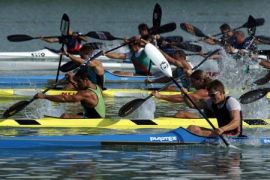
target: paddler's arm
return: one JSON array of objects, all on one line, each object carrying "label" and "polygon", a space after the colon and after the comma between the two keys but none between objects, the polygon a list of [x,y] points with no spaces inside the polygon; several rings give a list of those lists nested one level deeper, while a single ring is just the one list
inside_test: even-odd
[{"label": "paddler's arm", "polygon": [[128,55],[124,53],[120,53],[108,52],[110,53],[105,53],[104,55],[109,58],[114,59],[120,59],[124,60],[128,58]]},{"label": "paddler's arm", "polygon": [[[187,94],[191,99],[195,104],[196,102],[196,106],[201,109],[205,107],[206,107],[206,105],[203,101],[210,97],[208,97],[208,93],[204,90],[198,90],[192,93],[188,94],[188,92],[184,87],[183,89],[182,87],[181,92]],[[194,104],[185,96],[183,96],[184,102],[191,108],[195,108]]]},{"label": "paddler's arm", "polygon": [[55,102],[79,102],[86,99],[92,99],[97,97],[92,93],[83,93],[79,92],[73,95],[68,94],[54,95],[48,95],[41,93],[36,94],[34,97],[36,99],[45,99]]},{"label": "paddler's arm", "polygon": [[222,134],[226,131],[234,130],[235,129],[240,126],[241,117],[240,115],[240,111],[238,110],[234,110],[230,111],[231,122],[228,124],[222,127],[216,129],[215,132],[220,135],[221,134]]},{"label": "paddler's arm", "polygon": [[163,95],[157,91],[153,91],[152,93],[154,97],[155,96],[158,100],[159,99],[165,100],[170,102],[179,103],[183,102],[183,98],[182,95],[179,94],[175,95]]},{"label": "paddler's arm", "polygon": [[59,38],[45,38],[41,36],[40,39],[46,42],[50,43],[54,43],[59,42]]}]

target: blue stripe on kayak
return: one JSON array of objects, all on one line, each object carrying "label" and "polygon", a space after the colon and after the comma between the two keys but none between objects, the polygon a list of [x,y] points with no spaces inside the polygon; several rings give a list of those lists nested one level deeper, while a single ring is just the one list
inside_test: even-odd
[{"label": "blue stripe on kayak", "polygon": [[[24,148],[47,147],[96,147],[111,144],[141,144],[158,145],[162,144],[165,145],[174,144],[172,145],[181,144],[198,144],[207,143],[216,144],[220,142],[219,138],[215,137],[208,137],[198,136],[191,133],[183,128],[179,128],[172,131],[167,132],[163,133],[149,134],[136,134],[120,135],[116,134],[112,135],[74,135],[52,136],[22,136],[16,137],[0,136],[0,148]],[[243,143],[250,140],[247,136],[243,137],[234,137],[228,138],[230,142]],[[263,145],[266,144],[270,144],[270,137],[260,137],[258,142]]]}]

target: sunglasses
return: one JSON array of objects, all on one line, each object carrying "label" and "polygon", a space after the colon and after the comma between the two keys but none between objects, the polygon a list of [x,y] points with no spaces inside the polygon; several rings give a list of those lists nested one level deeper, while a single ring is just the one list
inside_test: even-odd
[{"label": "sunglasses", "polygon": [[211,97],[215,97],[215,96],[218,92],[217,90],[216,92],[210,93],[208,93],[208,96]]}]

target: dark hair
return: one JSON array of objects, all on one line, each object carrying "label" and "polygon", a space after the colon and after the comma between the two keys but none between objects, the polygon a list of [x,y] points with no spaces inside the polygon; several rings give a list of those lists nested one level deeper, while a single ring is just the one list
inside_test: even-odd
[{"label": "dark hair", "polygon": [[203,84],[201,85],[202,87],[200,88],[207,88],[207,86],[210,82],[214,81],[209,77],[209,75],[202,70],[199,69],[195,71],[190,75],[191,80],[192,79],[199,80],[203,81]]},{"label": "dark hair", "polygon": [[80,54],[83,55],[87,55],[91,53],[92,53],[93,49],[94,51],[93,47],[90,46],[86,44],[82,46],[80,50]]},{"label": "dark hair", "polygon": [[146,25],[148,24],[142,23],[138,25],[138,30],[140,31],[145,30],[149,30],[148,26]]},{"label": "dark hair", "polygon": [[230,32],[231,28],[227,23],[225,23],[221,25],[220,28],[221,31],[229,30]]},{"label": "dark hair", "polygon": [[76,78],[84,80],[87,79],[88,81],[87,68],[89,67],[83,66],[76,72],[75,76]]},{"label": "dark hair", "polygon": [[216,79],[217,80],[214,80],[207,85],[207,89],[208,91],[212,90],[219,91],[225,94],[225,88],[222,82]]}]

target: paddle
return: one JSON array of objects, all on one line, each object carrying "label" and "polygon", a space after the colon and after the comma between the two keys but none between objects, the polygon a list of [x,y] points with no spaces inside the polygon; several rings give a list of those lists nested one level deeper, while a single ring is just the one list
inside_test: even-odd
[{"label": "paddle", "polygon": [[[179,89],[182,89],[182,87],[172,76],[172,72],[168,62],[167,61],[160,51],[154,46],[152,44],[148,43],[145,47],[145,51],[148,57],[152,60],[155,65],[159,64],[162,66],[159,66],[162,73],[171,79],[176,85]],[[209,119],[208,118],[198,107],[195,102],[191,99],[189,95],[183,91],[182,90],[183,95],[189,100],[198,111],[209,124],[212,128],[214,130],[216,129]],[[219,136],[227,147],[230,145],[221,134]]]},{"label": "paddle", "polygon": [[256,101],[264,97],[270,90],[270,88],[259,88],[261,89],[252,90],[244,94],[239,97],[240,103],[244,104],[248,104]]},{"label": "paddle", "polygon": [[[32,102],[36,99],[34,98],[31,99],[27,101],[27,100],[20,101],[14,104],[5,111],[2,116],[3,118],[7,118],[14,115],[22,110]],[[53,89],[57,84],[55,86],[45,89],[42,93],[44,94],[45,93],[51,89]]]},{"label": "paddle", "polygon": [[[234,31],[238,30],[242,28],[249,28],[249,21],[250,17],[253,17],[250,15],[247,22],[243,24],[243,25],[233,29],[232,31]],[[263,25],[265,21],[264,18],[256,18],[255,21],[256,21],[255,25],[258,26],[262,26]],[[213,35],[212,36],[212,37],[216,37],[217,36],[222,35],[222,33],[218,33]]]},{"label": "paddle", "polygon": [[110,40],[108,41],[115,40],[123,40],[123,38],[116,37],[111,34],[110,32],[104,31],[92,31],[90,32],[89,32],[86,34],[85,35],[95,39],[104,40]]},{"label": "paddle", "polygon": [[198,37],[206,38],[210,38],[210,37],[206,35],[198,28],[190,24],[186,23],[181,23],[180,26],[180,28],[188,33],[189,33]]},{"label": "paddle", "polygon": [[181,49],[182,49],[193,52],[200,52],[202,49],[202,47],[198,45],[187,43],[189,42],[184,42],[180,43],[177,43],[175,46]]},{"label": "paddle", "polygon": [[39,37],[41,36],[37,37],[33,37],[28,35],[22,34],[14,34],[16,35],[11,35],[7,36],[7,39],[12,42],[18,42],[27,41],[35,39],[48,38],[57,38],[60,36],[53,36]]},{"label": "paddle", "polygon": [[254,37],[257,38],[255,39],[264,44],[266,44],[270,45],[270,37],[265,36],[261,35]]},{"label": "paddle", "polygon": [[[60,67],[61,72],[67,72],[75,69],[75,68],[79,67],[79,65],[72,61],[70,61],[66,63]],[[107,51],[104,53],[108,53],[115,50],[127,45],[131,43],[132,42],[134,41],[129,41],[131,42],[124,43]],[[99,52],[93,56],[89,58],[92,60],[102,55],[102,51]]]},{"label": "paddle", "polygon": [[[67,14],[63,14],[61,21],[60,30],[62,36],[67,36],[69,32],[70,25],[70,21],[68,16]],[[63,55],[62,52],[60,55],[58,67],[57,72],[55,83],[57,83],[59,76],[60,68]],[[64,47],[65,43],[63,41],[62,44],[61,51],[65,50],[64,49]]]},{"label": "paddle", "polygon": [[151,28],[150,28],[149,32],[150,30],[150,34],[154,35],[159,34],[170,32],[175,30],[176,28],[176,24],[172,22],[173,23],[169,23],[162,25],[155,31],[153,27]]},{"label": "paddle", "polygon": [[158,28],[159,28],[161,23],[162,11],[161,7],[158,3],[156,4],[155,5],[153,13],[153,20],[152,18],[153,28],[155,32]]},{"label": "paddle", "polygon": [[[136,110],[139,107],[146,101],[154,95],[152,94],[151,94],[145,98],[143,98],[135,99],[127,103],[120,108],[118,114],[120,117],[124,117],[130,114]],[[208,58],[217,53],[220,49],[217,49],[207,55],[201,62],[192,69],[193,71],[200,67]],[[167,88],[171,83],[167,83],[167,84],[158,90],[159,91],[161,91]],[[185,75],[181,75],[183,76],[178,78],[181,78]]]}]

